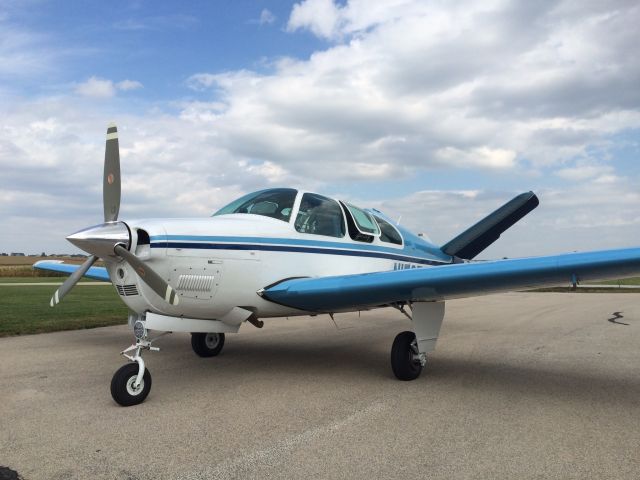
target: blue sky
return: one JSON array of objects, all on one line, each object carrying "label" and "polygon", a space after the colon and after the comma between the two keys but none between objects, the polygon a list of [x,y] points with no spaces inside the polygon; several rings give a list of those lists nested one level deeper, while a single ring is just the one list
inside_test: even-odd
[{"label": "blue sky", "polygon": [[[55,85],[95,76],[106,78],[130,77],[144,80],[145,88],[136,94],[138,100],[156,101],[169,100],[192,93],[185,90],[184,82],[193,72],[267,68],[264,61],[281,56],[305,57],[327,43],[311,35],[298,35],[295,41],[282,29],[294,2],[225,1],[215,2],[163,2],[141,1],[91,2],[81,1],[55,2],[35,1],[16,4],[7,8],[10,21],[42,37],[43,48],[55,49],[61,58],[63,68],[54,69],[44,83],[40,77],[23,78],[21,86],[29,95],[49,93]],[[272,14],[260,22],[261,14],[265,9]]]},{"label": "blue sky", "polygon": [[0,0],[0,169],[0,251],[74,251],[63,236],[100,220],[101,180],[105,125],[114,120],[120,126],[123,179],[122,218],[206,215],[241,194],[264,187],[290,185],[333,195],[382,210],[442,243],[521,191],[533,190],[541,196],[541,206],[487,251],[487,256],[514,256],[637,245],[640,234],[640,60],[638,56],[640,7],[631,1],[595,4],[567,1],[527,2],[483,1],[441,2],[402,0],[377,1],[347,0],[184,2],[141,1],[98,3]]}]

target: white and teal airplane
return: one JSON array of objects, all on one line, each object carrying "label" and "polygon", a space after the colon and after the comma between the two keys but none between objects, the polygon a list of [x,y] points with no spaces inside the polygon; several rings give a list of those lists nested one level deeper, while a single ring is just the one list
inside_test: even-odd
[{"label": "white and teal airplane", "polygon": [[[71,274],[51,299],[51,307],[60,302],[82,276],[111,282],[130,311],[129,322],[137,341],[121,353],[131,361],[114,373],[110,390],[115,401],[125,407],[143,402],[151,388],[151,377],[142,357],[143,350],[157,350],[152,341],[169,332],[190,332],[193,350],[202,357],[218,356],[223,347],[226,333],[235,333],[245,321],[261,329],[264,318],[354,311],[393,306],[412,320],[413,329],[396,336],[391,349],[391,368],[399,380],[417,379],[426,363],[426,354],[434,350],[444,315],[445,300],[512,290],[640,274],[640,248],[614,250],[541,257],[479,262],[470,261],[505,231],[539,204],[533,192],[522,193],[440,248],[398,225],[377,210],[364,210],[352,204],[310,192],[287,188],[268,189],[246,195],[206,218],[118,220],[120,201],[120,166],[117,127],[108,126],[103,183],[104,223],[81,230],[66,239],[91,255],[81,266],[51,261],[39,261],[34,268]],[[106,267],[92,266],[99,257]],[[152,338],[149,331],[160,332]]]}]

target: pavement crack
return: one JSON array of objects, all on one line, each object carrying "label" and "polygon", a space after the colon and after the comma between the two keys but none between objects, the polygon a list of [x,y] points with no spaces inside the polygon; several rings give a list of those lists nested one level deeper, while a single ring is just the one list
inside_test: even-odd
[{"label": "pavement crack", "polygon": [[628,326],[630,324],[626,323],[617,321],[617,319],[624,318],[624,317],[622,314],[622,312],[613,312],[613,317],[608,319],[609,322],[612,323],[617,324],[624,325]]}]

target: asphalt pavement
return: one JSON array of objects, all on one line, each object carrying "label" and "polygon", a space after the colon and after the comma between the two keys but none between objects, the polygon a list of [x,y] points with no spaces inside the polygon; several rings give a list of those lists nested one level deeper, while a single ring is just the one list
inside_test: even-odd
[{"label": "asphalt pavement", "polygon": [[229,335],[220,357],[204,359],[193,354],[187,334],[174,334],[158,342],[162,350],[144,354],[154,383],[144,404],[124,409],[115,404],[108,393],[112,374],[124,363],[118,352],[131,343],[132,335],[124,326],[0,339],[0,474],[9,467],[26,479],[131,479],[296,478],[573,479],[639,479],[640,475],[640,294],[515,293],[447,302],[447,313],[438,345],[420,379],[412,382],[395,381],[388,361],[394,335],[411,327],[409,321],[393,309],[336,315],[335,323],[327,316],[266,320],[263,330],[246,324],[237,335]]}]

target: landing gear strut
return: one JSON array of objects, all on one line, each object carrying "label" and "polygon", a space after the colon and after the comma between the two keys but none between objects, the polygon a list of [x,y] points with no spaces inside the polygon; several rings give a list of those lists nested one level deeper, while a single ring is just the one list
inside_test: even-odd
[{"label": "landing gear strut", "polygon": [[[149,394],[151,387],[151,376],[141,355],[143,350],[158,351],[161,349],[152,346],[152,342],[158,338],[172,332],[164,332],[153,338],[149,339],[145,325],[143,321],[139,320],[134,323],[134,333],[136,336],[136,342],[120,353],[132,362],[123,366],[115,372],[111,382],[111,391],[112,397],[120,406],[131,406],[139,404],[143,402]],[[127,352],[136,352],[132,355]]]}]

